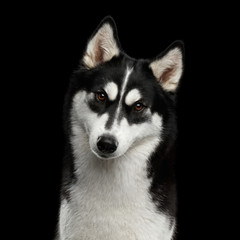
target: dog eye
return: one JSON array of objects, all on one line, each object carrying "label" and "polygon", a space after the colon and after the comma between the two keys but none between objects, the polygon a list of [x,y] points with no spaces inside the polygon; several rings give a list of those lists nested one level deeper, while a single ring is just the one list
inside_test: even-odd
[{"label": "dog eye", "polygon": [[139,112],[143,110],[145,106],[140,102],[138,102],[134,104],[134,110],[138,112]]},{"label": "dog eye", "polygon": [[96,95],[96,99],[98,102],[102,102],[103,103],[106,99],[106,94],[103,92],[97,92]]}]

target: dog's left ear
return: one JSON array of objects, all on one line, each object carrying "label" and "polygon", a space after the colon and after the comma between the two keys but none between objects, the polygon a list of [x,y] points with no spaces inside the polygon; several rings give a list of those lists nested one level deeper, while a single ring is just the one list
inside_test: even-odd
[{"label": "dog's left ear", "polygon": [[184,47],[183,42],[179,41],[176,41],[171,45],[161,54],[154,60],[149,65],[153,72],[153,73],[157,80],[165,91],[171,92],[175,92],[179,84],[179,81],[182,75],[183,69],[183,61]]},{"label": "dog's left ear", "polygon": [[82,61],[85,67],[89,69],[93,68],[107,61],[111,60],[114,56],[118,56],[120,52],[120,46],[117,34],[117,31],[115,23],[112,17],[108,16],[103,19],[91,37],[87,45]]}]

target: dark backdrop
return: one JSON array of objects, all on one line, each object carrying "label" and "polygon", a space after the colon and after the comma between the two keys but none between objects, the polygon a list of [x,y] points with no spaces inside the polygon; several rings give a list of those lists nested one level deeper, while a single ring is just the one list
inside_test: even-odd
[{"label": "dark backdrop", "polygon": [[11,35],[8,49],[15,49],[10,55],[11,65],[8,73],[10,96],[17,96],[11,102],[12,128],[18,130],[19,134],[11,135],[10,146],[16,146],[7,152],[11,159],[7,174],[11,177],[16,175],[17,194],[10,188],[13,195],[11,207],[14,211],[10,216],[10,225],[19,230],[12,230],[11,234],[15,233],[25,239],[52,239],[57,222],[61,169],[61,162],[64,142],[62,124],[62,110],[64,95],[67,89],[69,77],[72,71],[77,68],[82,52],[88,39],[103,17],[110,14],[116,21],[121,44],[127,54],[136,58],[150,58],[156,56],[175,40],[183,40],[185,44],[185,68],[178,96],[178,112],[179,132],[177,170],[179,201],[178,239],[215,239],[221,228],[218,222],[222,223],[222,214],[227,211],[221,199],[230,192],[229,187],[225,180],[229,153],[224,152],[225,146],[224,141],[231,141],[227,138],[223,141],[226,131],[223,125],[223,117],[226,112],[229,114],[230,109],[225,100],[229,97],[229,86],[225,85],[226,79],[223,73],[226,60],[222,59],[226,48],[225,36],[232,37],[231,29],[225,26],[226,22],[222,18],[222,14],[231,13],[226,9],[215,8],[211,10],[209,6],[194,5],[182,10],[181,6],[166,6],[134,5],[130,8],[126,5],[113,2],[110,10],[104,6],[74,6],[66,8],[65,4],[53,6],[33,6],[24,11],[16,9],[17,15],[7,18],[13,22],[8,31]]}]

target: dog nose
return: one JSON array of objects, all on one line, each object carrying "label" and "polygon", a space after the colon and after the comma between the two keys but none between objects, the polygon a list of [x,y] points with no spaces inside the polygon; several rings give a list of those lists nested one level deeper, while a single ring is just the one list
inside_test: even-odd
[{"label": "dog nose", "polygon": [[112,153],[116,151],[118,143],[117,142],[114,137],[110,136],[102,136],[100,137],[99,137],[97,142],[97,146],[100,152],[101,151],[103,153]]}]

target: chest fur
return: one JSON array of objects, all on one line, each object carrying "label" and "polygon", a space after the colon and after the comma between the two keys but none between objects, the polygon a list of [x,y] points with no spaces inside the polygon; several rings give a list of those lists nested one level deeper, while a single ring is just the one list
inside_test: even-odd
[{"label": "chest fur", "polygon": [[118,240],[122,239],[155,240],[170,240],[173,232],[174,227],[170,227],[170,220],[168,216],[158,211],[149,194],[149,187],[152,181],[147,176],[146,165],[139,160],[135,162],[133,157],[131,165],[125,163],[126,159],[122,159],[117,162],[112,161],[108,163],[89,161],[86,167],[82,165],[78,170],[79,179],[70,189],[70,201],[63,200],[61,205],[60,220],[60,230],[61,240],[71,239],[78,240],[91,240],[95,239],[102,240],[114,239]]}]

